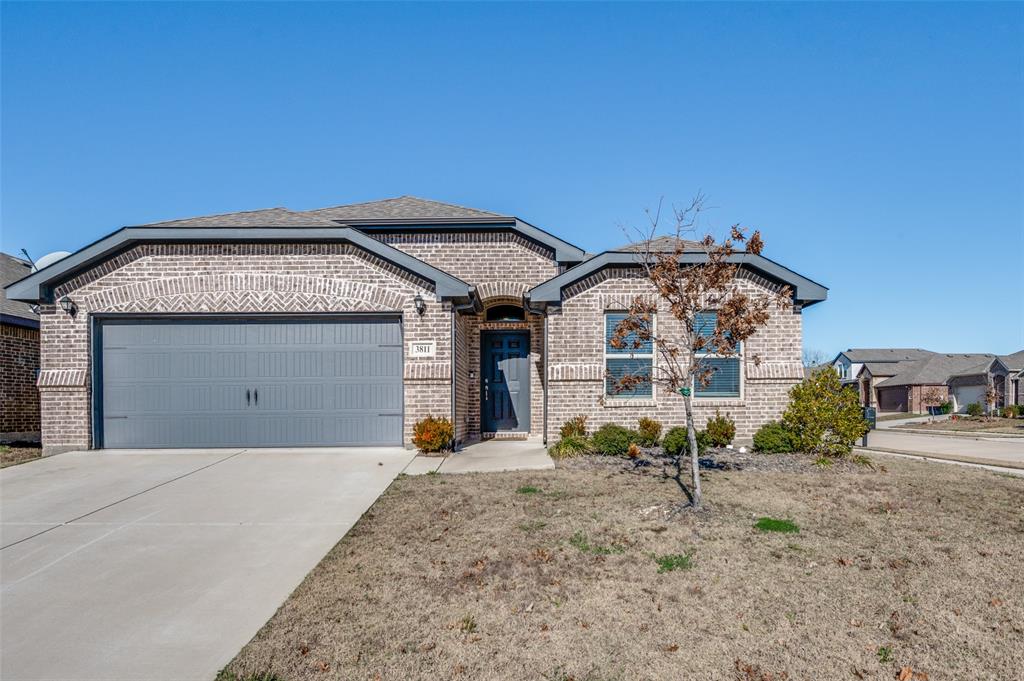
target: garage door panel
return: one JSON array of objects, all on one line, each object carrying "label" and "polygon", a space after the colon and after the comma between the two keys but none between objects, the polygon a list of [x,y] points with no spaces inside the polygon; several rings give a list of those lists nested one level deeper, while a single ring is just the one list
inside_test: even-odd
[{"label": "garage door panel", "polygon": [[[402,381],[401,330],[397,319],[383,320],[353,319],[317,322],[297,321],[161,321],[102,324],[102,382],[103,446],[110,447],[274,446],[350,444],[402,444]],[[397,341],[389,346],[380,341]]]}]

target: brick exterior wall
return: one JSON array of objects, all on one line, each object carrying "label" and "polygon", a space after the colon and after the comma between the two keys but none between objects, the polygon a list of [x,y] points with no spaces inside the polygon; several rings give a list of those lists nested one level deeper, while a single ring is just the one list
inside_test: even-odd
[{"label": "brick exterior wall", "polygon": [[[658,419],[666,429],[685,423],[683,399],[657,386],[652,400],[604,398],[604,312],[626,309],[636,295],[652,295],[651,285],[635,269],[609,269],[571,287],[560,311],[549,316],[549,408],[548,437],[556,440],[559,426],[575,414],[587,414],[591,430],[610,422],[634,428],[639,417],[646,416]],[[758,427],[769,420],[778,419],[788,402],[788,390],[803,378],[801,359],[802,337],[802,318],[797,308],[773,312],[767,325],[745,343],[743,358],[742,398],[733,399],[693,399],[697,425],[702,428],[717,409],[733,418],[737,427],[737,440],[749,441]],[[774,293],[775,286],[750,275],[739,283],[751,295]],[[668,311],[660,307],[656,322],[664,333],[677,323]]]},{"label": "brick exterior wall", "polygon": [[38,329],[9,324],[0,324],[0,439],[37,441],[40,433],[40,410],[39,393],[36,387],[36,375],[40,365],[40,333]]},{"label": "brick exterior wall", "polygon": [[[380,240],[461,279],[474,286],[485,307],[505,303],[521,305],[524,292],[559,273],[553,251],[510,231],[482,232],[453,232],[420,233],[392,232],[372,235]],[[530,434],[540,436],[543,426],[543,316],[529,315],[524,323],[486,323],[484,314],[464,313],[458,315],[456,366],[457,385],[456,436],[457,440],[472,440],[481,437],[480,405],[481,401],[480,374],[481,332],[489,330],[526,330],[530,332],[531,353],[530,408]]]},{"label": "brick exterior wall", "polygon": [[[161,314],[189,312],[230,313],[294,313],[381,312],[398,313],[402,317],[404,341],[435,340],[437,356],[429,359],[406,358],[404,367],[405,441],[409,441],[413,420],[428,414],[451,415],[451,307],[436,301],[430,284],[348,244],[155,244],[138,246],[104,262],[57,288],[56,298],[67,294],[79,305],[74,318],[53,305],[44,306],[41,314],[42,366],[39,382],[42,411],[42,436],[45,454],[88,448],[92,443],[90,416],[90,318],[95,313],[126,312]],[[413,299],[418,292],[428,301],[424,315],[417,315]]]},{"label": "brick exterior wall", "polygon": [[[91,447],[90,320],[97,313],[293,313],[384,312],[401,314],[405,345],[414,340],[434,340],[436,357],[404,359],[405,442],[409,444],[413,422],[427,415],[454,417],[457,441],[480,438],[480,354],[482,334],[489,330],[528,329],[531,343],[530,434],[544,435],[544,316],[528,314],[524,322],[486,322],[484,313],[457,310],[436,300],[429,283],[348,244],[142,244],[95,266],[57,288],[56,298],[69,294],[80,309],[74,318],[53,305],[43,307],[41,318],[42,368],[39,379],[44,453]],[[562,307],[549,316],[549,437],[567,417],[586,412],[593,427],[612,421],[633,427],[639,415],[652,415],[669,427],[682,422],[682,399],[660,393],[648,402],[604,400],[604,311],[624,308],[634,294],[649,293],[649,284],[633,270],[610,268],[574,286]],[[559,273],[553,252],[512,232],[454,232],[434,233],[386,233],[373,236],[475,286],[486,307],[503,303],[521,303],[524,292]],[[788,400],[788,389],[801,379],[801,317],[797,309],[774,313],[768,326],[745,344],[743,399],[695,400],[700,426],[718,409],[736,419],[739,439],[749,439],[760,424],[779,416]],[[751,294],[772,290],[772,284],[752,276],[741,283]],[[424,315],[415,313],[413,299],[418,292],[428,301]],[[673,323],[666,312],[659,315],[659,323]]]}]

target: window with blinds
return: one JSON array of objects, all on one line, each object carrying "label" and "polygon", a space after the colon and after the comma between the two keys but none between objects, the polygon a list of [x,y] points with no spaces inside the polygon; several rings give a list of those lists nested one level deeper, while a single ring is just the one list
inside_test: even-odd
[{"label": "window with blinds", "polygon": [[[639,339],[633,333],[624,338],[621,349],[611,346],[611,340],[619,323],[628,316],[623,312],[610,312],[605,314],[605,335],[604,344],[605,350],[606,382],[605,393],[608,397],[629,399],[634,398],[649,399],[653,397],[653,386],[650,379],[653,369],[653,340],[641,341],[638,346],[634,347]],[[626,390],[619,388],[618,380],[627,375],[646,376],[647,380]]]},{"label": "window with blinds", "polygon": [[[697,354],[702,369],[708,369],[712,371],[709,382],[705,385],[695,379],[694,394],[696,398],[735,398],[741,396],[742,345],[741,343],[736,356],[724,357],[711,352]],[[694,324],[695,331],[700,335],[707,338],[713,336],[717,323],[717,311],[704,311],[696,314]]]}]

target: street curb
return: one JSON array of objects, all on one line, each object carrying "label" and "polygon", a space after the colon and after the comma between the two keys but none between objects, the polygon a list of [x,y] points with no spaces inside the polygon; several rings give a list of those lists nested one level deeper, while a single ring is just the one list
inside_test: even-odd
[{"label": "street curb", "polygon": [[873,452],[898,454],[926,459],[936,459],[957,462],[1024,470],[1024,463],[979,457],[961,456],[937,453],[928,453],[890,448],[874,447],[855,447],[857,451],[869,453]]}]

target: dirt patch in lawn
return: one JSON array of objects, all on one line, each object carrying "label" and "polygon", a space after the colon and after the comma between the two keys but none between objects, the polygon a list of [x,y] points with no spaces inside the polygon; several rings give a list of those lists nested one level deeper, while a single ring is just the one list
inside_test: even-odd
[{"label": "dirt patch in lawn", "polygon": [[1024,479],[956,466],[878,458],[874,467],[818,468],[809,463],[783,471],[708,467],[704,474],[706,509],[671,515],[680,498],[678,487],[655,470],[584,460],[550,471],[399,478],[313,572],[229,666],[225,679],[272,671],[281,679],[703,679],[932,679],[1020,678],[1024,652]]},{"label": "dirt patch in lawn", "polygon": [[998,417],[960,417],[952,419],[895,426],[897,428],[909,428],[923,430],[966,432],[1006,433],[1024,435],[1024,419],[1013,419]]},{"label": "dirt patch in lawn", "polygon": [[42,451],[41,447],[14,446],[0,445],[0,468],[3,468],[40,458]]}]

